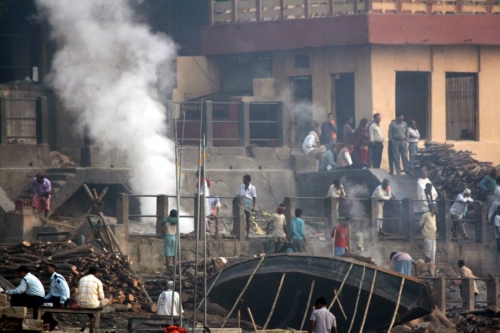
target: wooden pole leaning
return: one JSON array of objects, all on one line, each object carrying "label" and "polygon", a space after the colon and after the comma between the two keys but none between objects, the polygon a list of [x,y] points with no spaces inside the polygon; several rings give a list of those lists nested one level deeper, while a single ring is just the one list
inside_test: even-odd
[{"label": "wooden pole leaning", "polygon": [[283,273],[275,299],[272,306],[271,310],[265,323],[262,329],[262,330],[266,330],[267,326],[268,325],[273,313],[279,297],[281,290],[286,274],[287,273]]}]

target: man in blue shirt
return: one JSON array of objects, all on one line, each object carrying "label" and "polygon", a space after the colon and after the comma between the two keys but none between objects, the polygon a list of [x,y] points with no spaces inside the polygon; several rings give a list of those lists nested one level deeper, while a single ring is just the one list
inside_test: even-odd
[{"label": "man in blue shirt", "polygon": [[10,295],[10,300],[11,306],[16,306],[34,308],[34,317],[36,317],[36,308],[40,306],[44,303],[45,290],[42,284],[38,278],[30,273],[28,267],[23,265],[17,268],[17,273],[20,279],[20,283],[17,288],[5,291],[5,294]]},{"label": "man in blue shirt", "polygon": [[295,219],[291,223],[290,229],[292,236],[293,247],[295,252],[306,252],[305,246],[307,243],[305,236],[305,224],[301,217],[302,213],[303,213],[302,209],[298,208],[295,211]]},{"label": "man in blue shirt", "polygon": [[[49,293],[45,296],[44,301],[46,303],[52,303],[54,307],[64,307],[70,296],[70,290],[68,285],[64,277],[56,272],[56,266],[53,264],[47,264],[45,272],[50,276],[50,289]],[[50,331],[54,330],[58,323],[53,317],[51,313],[46,312],[42,318],[44,323],[48,323],[50,327]]]}]

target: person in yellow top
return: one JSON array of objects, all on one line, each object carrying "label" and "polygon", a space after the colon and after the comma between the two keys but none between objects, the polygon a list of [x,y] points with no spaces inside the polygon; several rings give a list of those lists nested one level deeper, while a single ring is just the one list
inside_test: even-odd
[{"label": "person in yellow top", "polygon": [[422,232],[424,240],[424,250],[426,258],[425,262],[435,263],[436,241],[437,228],[436,221],[436,213],[437,207],[435,203],[431,202],[428,205],[429,211],[423,214],[419,223],[419,225],[422,229]]},{"label": "person in yellow top", "polygon": [[[469,268],[465,266],[465,264],[464,260],[458,260],[458,265],[460,273],[460,277],[463,278],[475,278],[474,274],[473,273]],[[480,294],[475,280],[473,280],[474,295],[475,297]],[[461,293],[461,297],[464,298],[464,293],[462,288],[463,284],[462,283],[460,287]]]}]

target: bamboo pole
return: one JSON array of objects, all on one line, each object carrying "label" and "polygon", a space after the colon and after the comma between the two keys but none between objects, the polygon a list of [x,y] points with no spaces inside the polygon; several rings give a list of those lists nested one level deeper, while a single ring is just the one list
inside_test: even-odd
[{"label": "bamboo pole", "polygon": [[302,330],[307,316],[307,312],[308,313],[311,300],[314,287],[315,283],[315,280],[313,280],[311,286],[309,295],[306,307],[303,318],[301,323],[300,330],[301,332]]},{"label": "bamboo pole", "polygon": [[237,326],[238,330],[240,328],[241,320],[241,314],[240,310],[238,310],[237,315]]},{"label": "bamboo pole", "polygon": [[[338,303],[342,313],[345,319],[346,321],[347,319],[347,317],[342,305],[343,304],[339,301],[341,300],[338,300]],[[337,291],[338,290],[334,289],[334,296],[337,296]]]},{"label": "bamboo pole", "polygon": [[257,333],[257,329],[252,313],[250,308],[247,308],[252,324],[254,328],[255,333]]},{"label": "bamboo pole", "polygon": [[376,280],[377,270],[374,270],[374,273],[371,286],[370,291],[367,302],[364,314],[359,332],[363,332],[363,330],[368,312],[370,304],[374,289],[375,282]]},{"label": "bamboo pole", "polygon": [[[176,276],[175,272],[179,258],[178,243],[180,237],[177,237],[179,230],[180,223],[179,219],[179,206],[177,201],[177,223],[176,234],[175,253],[173,265],[174,269],[173,270],[174,278],[173,276],[173,281],[172,296],[170,308],[171,308],[171,321],[173,324],[174,318],[174,299],[173,295],[175,295]],[[176,141],[175,150],[175,154],[176,188],[176,200],[179,195],[180,190],[179,181],[179,175],[180,169],[178,163],[179,163],[178,156],[179,151],[178,150],[177,139]],[[168,265],[169,258],[166,256],[167,265]],[[182,295],[180,289],[179,291],[179,295]],[[168,270],[169,266],[167,266]],[[180,280],[179,283],[180,286]],[[178,302],[181,303],[183,302]],[[182,324],[182,319],[181,322]]]},{"label": "bamboo pole", "polygon": [[271,310],[265,323],[262,329],[262,330],[266,330],[268,324],[270,320],[275,309],[276,304],[280,294],[281,290],[286,274],[287,273],[283,273],[279,286],[278,290],[273,303]]},{"label": "bamboo pole", "polygon": [[[186,112],[184,112],[183,117],[183,124],[182,143],[180,146],[179,167],[178,176],[178,186],[176,196],[176,208],[179,216],[180,208],[180,190],[182,187],[182,183],[183,149],[183,145],[185,129],[185,124]],[[176,231],[177,244],[177,252],[178,256],[174,258],[177,260],[179,275],[182,270],[181,255],[181,247],[180,228],[178,227]],[[182,306],[182,302],[179,302],[178,306],[179,308],[178,310],[180,322],[182,323],[183,317]],[[179,291],[179,295],[182,295],[182,282],[179,278],[179,285],[178,289]],[[179,222],[181,217],[178,217]],[[174,273],[176,272],[174,267]],[[174,274],[174,278],[175,278],[175,274]],[[177,139],[176,142],[177,145]]]},{"label": "bamboo pole", "polygon": [[388,333],[391,333],[397,314],[399,307],[403,289],[405,281],[405,278],[402,278],[402,279],[398,296],[394,313],[392,318],[391,323],[388,330]]},{"label": "bamboo pole", "polygon": [[[203,257],[204,265],[204,294],[208,293],[207,292],[207,234],[206,225],[207,221],[206,212],[206,192],[208,189],[208,183],[205,189],[206,177],[206,173],[207,171],[205,167],[205,134],[203,134],[202,149],[202,167],[204,171],[203,184],[203,209],[204,207],[203,216],[203,222],[204,229],[203,233],[204,247]],[[204,326],[207,327],[207,302],[204,302]]]},{"label": "bamboo pole", "polygon": [[334,304],[337,299],[339,294],[340,294],[345,283],[347,279],[354,264],[352,262],[347,273],[342,282],[338,292],[335,296],[332,302],[328,308],[328,310],[330,310]]},{"label": "bamboo pole", "polygon": [[350,333],[354,323],[358,307],[360,297],[362,289],[362,285],[364,280],[365,272],[366,267],[363,267],[363,271],[359,286],[358,293],[355,305],[354,311],[349,328],[348,333]]},{"label": "bamboo pole", "polygon": [[249,278],[246,284],[238,297],[235,302],[233,306],[228,314],[224,319],[223,324],[222,322],[221,328],[223,328],[232,314],[241,298],[244,294],[255,274],[257,272],[265,258],[266,257],[262,257],[261,259],[252,273]]}]

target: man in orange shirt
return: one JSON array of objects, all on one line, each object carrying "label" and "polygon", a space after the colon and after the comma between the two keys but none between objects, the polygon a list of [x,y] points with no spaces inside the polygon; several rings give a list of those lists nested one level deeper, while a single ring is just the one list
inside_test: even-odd
[{"label": "man in orange shirt", "polygon": [[334,227],[331,233],[331,237],[333,238],[334,242],[334,256],[343,256],[348,250],[349,237],[348,220],[342,220],[340,224]]}]

